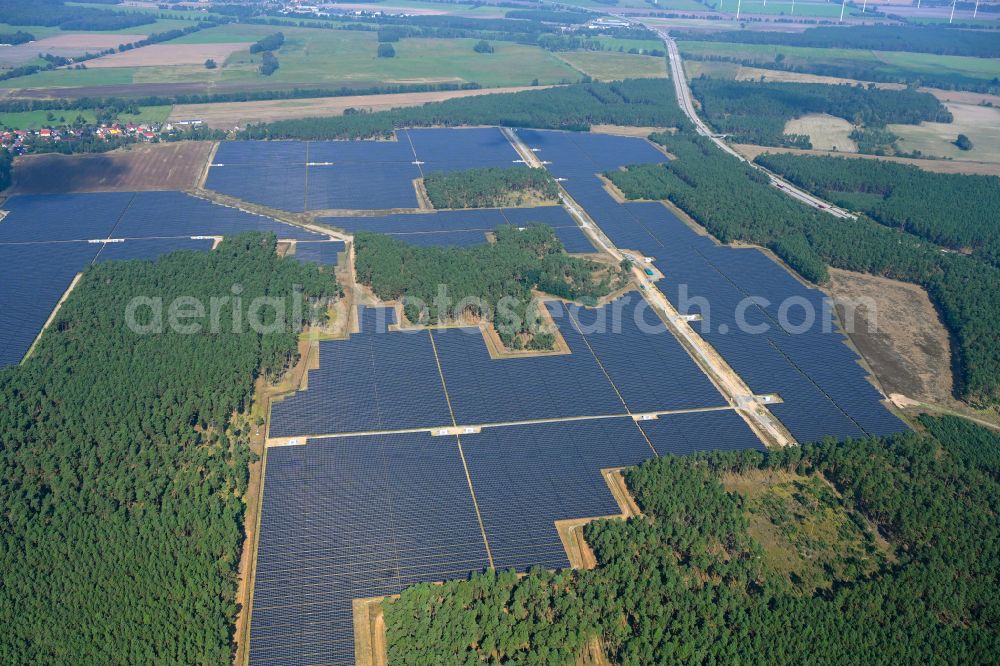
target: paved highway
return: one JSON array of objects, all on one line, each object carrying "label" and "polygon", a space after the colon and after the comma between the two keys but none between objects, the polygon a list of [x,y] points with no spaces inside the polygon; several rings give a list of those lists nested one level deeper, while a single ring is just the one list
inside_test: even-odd
[{"label": "paved highway", "polygon": [[666,43],[672,78],[680,107],[695,126],[698,133],[710,138],[720,149],[768,175],[771,185],[781,190],[791,197],[805,204],[842,219],[856,219],[856,216],[795,186],[766,169],[750,161],[733,149],[720,137],[714,134],[696,113],[687,81],[683,71],[682,61],[676,44],[665,29],[655,27],[656,31]]}]

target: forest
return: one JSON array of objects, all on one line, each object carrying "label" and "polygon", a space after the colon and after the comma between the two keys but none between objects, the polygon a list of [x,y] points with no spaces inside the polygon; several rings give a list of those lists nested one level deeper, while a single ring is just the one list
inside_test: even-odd
[{"label": "forest", "polygon": [[9,151],[5,148],[0,148],[0,191],[2,191],[11,185],[12,181],[12,171],[13,157]]},{"label": "forest", "polygon": [[0,33],[0,44],[16,45],[25,43],[36,40],[33,34],[18,30],[16,32],[10,33]]},{"label": "forest", "polygon": [[952,122],[952,115],[933,95],[909,89],[891,90],[863,86],[744,81],[699,77],[691,81],[692,92],[699,100],[705,118],[718,132],[725,133],[735,142],[763,145],[811,148],[809,137],[802,135],[785,135],[784,130],[787,121],[809,114],[824,113],[842,118],[857,125],[883,127],[888,123],[917,124],[923,121]]},{"label": "forest", "polygon": [[543,168],[510,167],[506,168],[490,167],[448,172],[430,172],[422,180],[434,209],[492,208],[524,205],[528,201],[536,202],[541,201],[556,202],[559,198],[559,189],[551,175]]},{"label": "forest", "polygon": [[[463,247],[430,247],[416,246],[386,235],[361,232],[355,235],[356,271],[358,282],[371,288],[380,300],[401,300],[407,320],[429,325],[458,321],[466,315],[491,322],[507,349],[551,349],[555,338],[540,326],[537,303],[533,302],[531,290],[535,289],[558,298],[592,303],[624,285],[628,279],[627,270],[568,255],[550,227],[535,225],[520,229],[505,224],[495,229],[495,242]],[[439,299],[439,287],[446,286],[448,303]]]},{"label": "forest", "polygon": [[[597,520],[584,529],[599,565],[593,570],[552,572],[533,570],[526,577],[488,571],[467,581],[417,585],[384,605],[389,659],[393,666],[436,663],[455,654],[457,663],[573,664],[583,645],[598,638],[611,662],[631,666],[659,663],[861,664],[984,663],[997,653],[1000,609],[994,586],[1000,571],[1000,525],[994,516],[1000,501],[1000,435],[955,417],[920,417],[921,432],[839,443],[831,441],[761,453],[756,451],[659,457],[625,472],[626,482],[644,515],[629,520]],[[829,484],[867,531],[874,527],[887,538],[893,555],[874,572],[835,579],[835,584],[814,593],[797,590],[771,572],[765,547],[750,536],[744,496],[727,490],[722,479],[756,472],[796,474]]]},{"label": "forest", "polygon": [[[251,233],[225,239],[214,252],[175,252],[157,261],[106,262],[89,267],[26,363],[0,371],[0,572],[0,663],[11,665],[49,663],[125,663],[232,664],[232,625],[237,611],[236,579],[243,539],[244,498],[249,476],[251,422],[248,415],[256,377],[274,375],[296,360],[298,333],[294,325],[269,334],[233,330],[234,310],[248,309],[256,296],[272,296],[291,307],[295,291],[308,303],[334,295],[337,286],[330,273],[276,255],[274,236]],[[206,320],[202,333],[183,334],[169,325],[169,309],[164,315],[164,332],[139,333],[127,326],[129,305],[133,298],[161,299],[165,310],[177,297],[192,297],[207,305],[213,297],[226,298],[218,312],[223,326],[214,334]],[[136,311],[137,324],[155,323],[153,306]],[[263,324],[274,321],[265,307]]]},{"label": "forest", "polygon": [[605,174],[630,199],[670,200],[723,242],[743,241],[768,247],[804,277],[817,283],[827,281],[827,265],[915,283],[924,287],[940,311],[944,324],[954,336],[952,349],[956,356],[956,389],[959,396],[975,405],[1000,404],[1000,338],[994,322],[1000,321],[1000,269],[971,257],[942,251],[940,247],[901,230],[889,228],[863,216],[857,220],[830,218],[827,214],[798,203],[769,185],[767,176],[718,149],[709,139],[684,130],[674,134],[655,134],[650,137],[678,158],[663,165],[643,165]]},{"label": "forest", "polygon": [[911,165],[878,160],[835,157],[765,153],[756,158],[756,162],[783,176],[796,185],[848,209],[862,212],[879,223],[908,232],[949,249],[968,251],[1000,267],[1000,178],[994,176],[932,173]]},{"label": "forest", "polygon": [[661,81],[639,79],[608,83],[587,83],[554,88],[462,98],[426,104],[422,106],[369,113],[355,113],[334,117],[311,118],[252,125],[239,134],[241,139],[336,139],[389,137],[397,126],[453,126],[467,124],[562,129],[587,131],[594,124],[670,127],[684,123],[685,119],[673,97],[673,91]]},{"label": "forest", "polygon": [[844,27],[821,26],[809,28],[800,32],[749,30],[730,30],[718,32],[698,31],[671,31],[677,41],[700,41],[757,44],[770,44],[800,47],[855,49],[882,51],[900,51],[989,58],[1000,58],[1000,41],[994,31],[958,30],[939,25],[926,26],[879,25],[855,25]]},{"label": "forest", "polygon": [[155,14],[135,12],[123,12],[70,5],[61,0],[0,0],[0,16],[5,24],[14,26],[27,25],[56,26],[63,30],[89,31],[94,30],[115,30],[154,23],[156,19]]}]

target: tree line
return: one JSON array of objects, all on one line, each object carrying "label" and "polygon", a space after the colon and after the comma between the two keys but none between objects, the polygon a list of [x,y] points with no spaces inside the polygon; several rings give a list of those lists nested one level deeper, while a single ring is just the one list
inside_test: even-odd
[{"label": "tree line", "polygon": [[880,160],[765,153],[756,158],[756,162],[785,177],[794,184],[848,209],[860,211],[881,224],[908,232],[949,249],[969,251],[1000,267],[1000,180],[997,176],[932,173],[911,165]]},{"label": "tree line", "polygon": [[765,31],[753,30],[729,30],[720,32],[698,31],[672,31],[674,38],[680,41],[692,41],[779,45],[799,47],[853,49],[884,51],[899,51],[988,58],[1000,58],[1000,41],[994,31],[974,30],[955,30],[941,25],[925,26],[883,25],[856,25],[845,27],[822,26],[809,28],[800,32]]},{"label": "tree line", "polygon": [[[538,304],[532,302],[532,288],[563,299],[592,302],[624,285],[628,275],[620,266],[611,269],[590,260],[568,255],[551,228],[543,225],[532,225],[523,229],[504,224],[494,230],[495,242],[463,247],[429,247],[415,246],[390,236],[361,231],[355,237],[357,281],[371,288],[381,300],[401,300],[407,320],[431,325],[458,321],[466,314],[490,322],[508,349],[552,349],[554,337],[540,327]],[[438,302],[440,285],[446,285],[450,304]],[[460,313],[452,309],[457,303],[469,303]]]},{"label": "tree line", "polygon": [[16,45],[34,41],[35,37],[30,33],[19,30],[12,33],[0,33],[0,44]]},{"label": "tree line", "polygon": [[[384,605],[390,664],[400,665],[436,663],[574,664],[584,646],[599,638],[612,663],[633,665],[661,663],[746,663],[799,664],[808,662],[866,664],[933,663],[978,663],[996,653],[998,612],[995,582],[1000,570],[1000,529],[993,512],[1000,503],[1000,435],[954,417],[922,418],[922,431],[885,438],[814,444],[766,452],[703,453],[684,457],[664,456],[625,471],[626,482],[644,515],[631,519],[594,521],[584,531],[599,564],[593,571],[530,571],[526,576],[488,571],[465,581],[416,585]],[[763,567],[764,548],[749,535],[742,495],[727,491],[720,478],[753,470],[794,473],[830,483],[856,512],[888,538],[895,558],[876,571],[813,593],[794,590]]]},{"label": "tree line", "polygon": [[883,128],[887,123],[917,124],[923,121],[952,122],[951,113],[932,95],[911,89],[889,90],[857,85],[840,85],[738,81],[699,77],[691,82],[692,91],[699,101],[705,117],[716,130],[728,135],[737,142],[765,145],[811,148],[809,137],[802,135],[786,135],[784,129],[787,121],[807,114],[824,113],[842,118],[858,125]]},{"label": "tree line", "polygon": [[280,49],[284,42],[285,38],[283,32],[278,32],[267,35],[250,46],[249,50],[251,54],[263,52],[274,51]]},{"label": "tree line", "polygon": [[[106,262],[89,267],[30,357],[23,365],[0,371],[0,557],[4,583],[0,588],[0,662],[7,664],[68,663],[166,663],[231,664],[233,623],[237,610],[237,573],[241,554],[252,427],[249,415],[257,376],[273,377],[296,360],[298,331],[294,324],[267,335],[233,328],[234,310],[246,313],[255,297],[270,296],[291,308],[297,290],[307,303],[332,296],[337,288],[331,273],[276,256],[274,235],[251,233],[225,239],[214,252],[175,252],[157,261]],[[137,333],[127,325],[127,309],[135,297],[160,298],[166,311],[176,297],[194,297],[207,308],[211,298],[221,299],[219,332],[213,332],[206,316],[202,333],[184,334],[171,328],[165,311],[163,332]],[[156,321],[153,305],[135,310],[138,324]],[[264,308],[262,324],[273,322],[272,308]]]},{"label": "tree line", "polygon": [[432,172],[426,175],[423,180],[427,194],[434,208],[439,209],[492,208],[522,205],[525,197],[532,196],[551,201],[559,200],[559,190],[553,178],[544,168],[511,167],[507,168],[491,167],[449,172]]},{"label": "tree line", "polygon": [[954,337],[957,389],[962,398],[976,404],[990,405],[1000,403],[1000,340],[994,323],[1000,320],[1000,269],[971,257],[941,251],[940,247],[901,230],[889,228],[864,216],[857,220],[832,219],[826,214],[794,201],[769,185],[767,176],[720,150],[708,139],[687,130],[672,134],[656,134],[651,137],[678,158],[663,165],[643,165],[605,174],[628,198],[670,200],[723,242],[743,241],[768,247],[804,277],[820,284],[828,279],[827,265],[916,283],[926,288],[942,315],[943,322]]},{"label": "tree line", "polygon": [[673,98],[673,93],[662,81],[639,79],[608,83],[589,83],[553,88],[463,98],[430,103],[418,107],[402,108],[372,113],[356,113],[335,117],[308,118],[250,125],[239,136],[245,139],[336,139],[389,137],[398,126],[450,126],[476,124],[580,130],[588,130],[592,124],[611,124],[641,126],[670,127],[685,121]]},{"label": "tree line", "polygon": [[0,14],[5,24],[18,26],[23,25],[57,26],[62,30],[78,30],[82,31],[103,30],[116,30],[150,24],[156,22],[156,16],[148,13],[132,12],[124,12],[68,5],[62,0],[32,0],[28,2],[21,0],[0,0]]}]

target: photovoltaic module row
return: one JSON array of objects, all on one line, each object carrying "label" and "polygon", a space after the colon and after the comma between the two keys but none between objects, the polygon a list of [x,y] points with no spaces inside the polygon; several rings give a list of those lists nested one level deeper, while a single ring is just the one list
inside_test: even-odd
[{"label": "photovoltaic module row", "polygon": [[336,266],[338,263],[338,254],[346,250],[344,241],[301,241],[296,244],[296,248],[294,256],[299,262],[312,262],[327,266]]},{"label": "photovoltaic module row", "polygon": [[437,438],[423,433],[315,440],[304,446],[273,448],[268,451],[251,619],[249,659],[251,664],[355,664],[351,599],[395,594],[415,582],[457,579],[488,566],[487,554],[455,438]]},{"label": "photovoltaic module row", "polygon": [[507,167],[519,164],[519,156],[499,128],[400,130],[395,141],[334,141],[312,142],[277,141],[221,142],[209,171],[205,187],[245,200],[288,211],[323,210],[383,210],[419,207],[413,181],[431,172],[488,167]]},{"label": "photovoltaic module row", "polygon": [[[665,162],[667,158],[646,142],[623,138],[547,131],[519,130],[520,137],[549,163],[546,168],[565,180],[562,184],[618,248],[635,250],[655,259],[655,265],[667,278],[658,285],[682,314],[695,313],[705,316],[702,298],[710,307],[711,320],[695,326],[757,393],[779,393],[785,402],[770,408],[800,441],[812,441],[829,435],[839,438],[902,431],[906,426],[879,403],[884,396],[870,384],[856,354],[845,344],[846,337],[832,329],[824,329],[821,317],[810,323],[808,312],[823,313],[827,305],[821,291],[805,287],[759,251],[717,246],[710,237],[700,236],[658,203],[618,204],[604,189],[595,174],[629,164]],[[751,324],[768,326],[767,334],[748,333],[739,326],[737,311]],[[747,307],[740,304],[748,297],[764,299]]]},{"label": "photovoltaic module row", "polygon": [[587,253],[595,251],[593,245],[566,210],[560,206],[542,206],[529,208],[450,210],[431,213],[395,214],[376,216],[344,216],[319,218],[320,222],[349,232],[366,231],[389,234],[409,243],[422,246],[469,246],[487,242],[486,234],[505,224],[521,227],[537,224],[544,224],[552,228],[569,253]]},{"label": "photovoltaic module row", "polygon": [[[358,436],[311,440],[305,445],[268,448],[250,631],[250,664],[353,664],[355,659],[351,600],[395,594],[414,583],[461,579],[488,566],[487,541],[496,567],[525,570],[535,565],[557,568],[569,565],[555,526],[557,520],[615,515],[621,512],[600,470],[638,464],[655,454],[635,421],[627,417],[492,428],[460,438],[469,475],[467,479],[455,437],[434,437],[426,433]],[[655,427],[658,446],[673,452],[761,446],[734,412],[728,411],[670,415],[641,425]],[[482,530],[476,516],[476,505],[482,518]]]}]

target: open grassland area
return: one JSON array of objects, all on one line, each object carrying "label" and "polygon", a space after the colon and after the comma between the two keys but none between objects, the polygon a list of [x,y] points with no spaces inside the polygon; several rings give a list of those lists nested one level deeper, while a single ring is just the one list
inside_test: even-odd
[{"label": "open grassland area", "polygon": [[[493,54],[474,53],[474,39],[404,39],[394,45],[396,56],[392,58],[377,58],[377,37],[375,33],[350,31],[283,28],[286,43],[275,53],[280,66],[270,77],[260,74],[261,55],[249,53],[248,45],[276,28],[260,26],[223,26],[215,36],[212,29],[189,36],[199,39],[189,44],[179,41],[129,52],[121,62],[136,66],[48,71],[3,82],[8,88],[87,88],[136,84],[201,85],[205,88],[235,89],[284,88],[304,85],[320,87],[362,87],[386,84],[428,83],[477,83],[485,87],[572,82],[581,78],[577,71],[551,53],[538,47],[497,41]],[[217,60],[219,67],[207,70],[203,62],[211,57]],[[233,48],[239,42],[246,44],[243,48]]]},{"label": "open grassland area", "polygon": [[665,58],[652,56],[632,55],[626,53],[594,51],[575,51],[557,54],[559,58],[578,70],[600,81],[610,81],[631,78],[663,78],[667,76]]},{"label": "open grassland area", "polygon": [[784,46],[780,45],[681,41],[678,45],[683,55],[694,57],[723,57],[759,63],[774,63],[781,53],[783,67],[819,65],[844,67],[876,73],[881,76],[916,77],[923,75],[956,75],[988,82],[1000,75],[1000,61],[995,59],[916,53]]},{"label": "open grassland area", "polygon": [[867,526],[863,518],[848,507],[830,484],[817,474],[807,476],[776,470],[755,470],[742,474],[728,473],[722,480],[727,491],[739,493],[744,499],[743,509],[749,523],[749,534],[762,546],[765,556],[765,573],[771,581],[787,583],[795,592],[810,593],[819,588],[830,588],[836,582],[847,582],[876,572],[887,559],[888,545],[878,540],[874,531]]},{"label": "open grassland area", "polygon": [[849,136],[854,127],[849,121],[826,114],[811,114],[787,121],[784,130],[784,134],[794,134],[807,135],[812,146],[817,149],[830,150],[841,150],[853,152],[857,150],[856,144]]},{"label": "open grassland area", "polygon": [[340,116],[348,109],[371,111],[382,111],[463,97],[509,92],[517,92],[532,88],[518,87],[506,87],[477,90],[462,90],[314,98],[202,104],[174,105],[169,117],[173,120],[198,119],[210,127],[225,129],[254,123],[324,116]]},{"label": "open grassland area", "polygon": [[353,2],[337,3],[337,9],[351,10],[380,11],[386,13],[406,13],[414,15],[445,15],[470,16],[479,18],[502,17],[507,9],[489,4],[466,4],[446,2],[422,2],[418,0],[390,0],[386,2]]},{"label": "open grassland area", "polygon": [[185,142],[137,145],[102,154],[66,155],[53,154],[31,155],[18,158],[14,165],[12,194],[32,194],[78,192],[187,190],[197,186],[212,149],[212,142]]},{"label": "open grassland area", "polygon": [[[953,116],[953,123],[933,123],[925,122],[918,125],[889,125],[888,128],[900,137],[898,144],[901,151],[908,152],[918,151],[925,155],[962,160],[996,163],[1000,163],[1000,108],[956,103],[944,103]],[[972,141],[973,147],[969,150],[960,150],[954,143],[958,134],[965,134]]]}]

